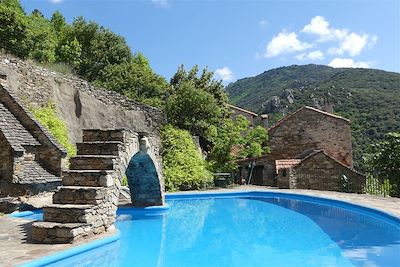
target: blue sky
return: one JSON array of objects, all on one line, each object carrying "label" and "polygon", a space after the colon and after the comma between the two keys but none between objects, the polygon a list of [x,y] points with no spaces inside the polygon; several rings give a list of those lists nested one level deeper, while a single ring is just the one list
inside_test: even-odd
[{"label": "blue sky", "polygon": [[148,58],[152,67],[155,71],[168,79],[175,73],[178,65],[183,64],[188,68],[196,64],[202,68],[207,66],[226,84],[245,77],[254,76],[270,69],[283,66],[314,63],[339,67],[367,67],[400,72],[400,1],[371,1],[351,0],[321,1],[264,1],[226,0],[222,1],[202,0],[193,1],[149,0],[21,0],[22,4],[28,13],[37,8],[48,18],[54,11],[60,10],[70,23],[74,17],[82,15],[88,20],[93,20],[119,34],[125,37],[133,52],[140,51]]}]

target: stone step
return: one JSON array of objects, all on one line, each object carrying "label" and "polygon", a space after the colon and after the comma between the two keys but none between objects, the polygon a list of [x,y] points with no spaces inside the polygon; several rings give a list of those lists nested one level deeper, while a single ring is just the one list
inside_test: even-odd
[{"label": "stone step", "polygon": [[81,156],[77,156],[70,159],[70,170],[113,170],[115,164],[118,159],[118,157],[114,156],[110,156],[102,155],[104,156],[96,155],[79,155]]},{"label": "stone step", "polygon": [[43,216],[44,221],[48,222],[67,223],[83,223],[92,224],[99,219],[97,215],[96,206],[92,205],[88,205],[60,204],[53,204],[43,208],[44,213]]},{"label": "stone step", "polygon": [[111,155],[118,156],[120,151],[122,151],[123,147],[123,143],[122,142],[114,141],[108,141],[106,142],[89,142],[77,143],[77,154],[80,155]]},{"label": "stone step", "polygon": [[103,130],[97,129],[85,129],[87,130],[83,130],[83,142],[110,141],[115,141],[124,142],[124,129]]},{"label": "stone step", "polygon": [[58,192],[53,195],[53,204],[70,204],[97,205],[104,202],[106,196],[110,194],[108,188],[104,187],[94,187],[72,186],[62,186]]},{"label": "stone step", "polygon": [[50,244],[57,243],[71,243],[83,237],[93,235],[92,231],[91,226],[84,223],[66,223],[44,222],[34,222],[32,225],[31,236],[33,241],[39,243],[46,243]]},{"label": "stone step", "polygon": [[78,186],[101,187],[109,187],[114,185],[114,179],[112,176],[113,171],[99,170],[70,170],[62,173],[62,184],[65,186]]}]

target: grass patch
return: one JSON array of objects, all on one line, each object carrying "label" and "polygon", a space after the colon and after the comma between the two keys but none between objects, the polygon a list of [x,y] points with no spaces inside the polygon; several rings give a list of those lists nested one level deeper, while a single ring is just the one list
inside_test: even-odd
[{"label": "grass patch", "polygon": [[51,63],[39,64],[41,66],[52,71],[61,73],[67,75],[73,75],[74,73],[73,68],[69,65],[65,63],[59,62],[55,63]]}]

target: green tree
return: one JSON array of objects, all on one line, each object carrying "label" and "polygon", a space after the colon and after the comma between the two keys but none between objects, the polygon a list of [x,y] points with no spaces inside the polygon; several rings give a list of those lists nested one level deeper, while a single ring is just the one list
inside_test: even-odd
[{"label": "green tree", "polygon": [[56,11],[52,16],[50,20],[51,23],[55,31],[59,34],[63,33],[64,32],[66,27],[67,27],[67,22],[66,24],[65,17],[58,11]]},{"label": "green tree", "polygon": [[23,58],[27,57],[29,52],[28,40],[27,35],[28,37],[28,22],[26,18],[25,14],[18,0],[2,0],[0,4],[0,47],[6,51],[16,55]]},{"label": "green tree", "polygon": [[365,158],[366,162],[366,166],[368,166],[369,170],[373,175],[375,177],[379,177],[380,180],[384,180],[386,179],[390,181],[390,183],[394,185],[394,190],[393,195],[399,197],[400,195],[400,132],[394,132],[386,134],[385,139],[381,142],[370,146],[369,150],[369,154]]},{"label": "green tree", "polygon": [[221,109],[221,115],[225,118],[229,118],[229,112],[226,106],[228,102],[228,96],[224,89],[222,82],[213,78],[214,73],[210,71],[206,68],[202,70],[201,75],[198,75],[199,69],[197,65],[193,67],[188,71],[186,71],[183,65],[180,65],[177,71],[171,79],[170,84],[173,88],[179,88],[182,83],[191,82],[196,89],[204,91],[212,95],[217,103]]},{"label": "green tree", "polygon": [[213,185],[213,178],[211,173],[207,171],[205,162],[202,158],[200,153],[196,147],[189,132],[187,131],[175,128],[171,125],[165,125],[161,131],[161,135],[163,143],[163,150],[162,155],[166,188],[168,191],[183,190],[193,190],[208,187]]},{"label": "green tree", "polygon": [[209,93],[202,90],[198,90],[191,81],[187,81],[181,83],[174,88],[175,94],[169,96],[166,107],[166,111],[169,122],[178,128],[188,130],[192,135],[196,135],[211,141],[216,134],[216,130],[221,118],[221,108],[213,96]]},{"label": "green tree", "polygon": [[71,40],[64,40],[64,42],[59,44],[59,46],[56,52],[56,59],[58,62],[62,62],[66,63],[72,67],[76,69],[80,67],[79,66],[81,62],[81,57],[82,49],[80,44],[76,38],[75,38]]},{"label": "green tree", "polygon": [[55,51],[57,44],[57,37],[54,29],[51,24],[39,11],[35,10],[28,18],[29,22],[28,31],[28,39],[30,50],[28,56],[42,63],[51,62],[55,62]]},{"label": "green tree", "polygon": [[[216,171],[232,172],[236,170],[237,166],[235,161],[240,158],[256,157],[269,152],[269,148],[263,145],[266,143],[268,137],[267,130],[259,125],[253,129],[249,128],[249,123],[247,119],[240,115],[235,120],[229,119],[225,119],[223,124],[218,128],[218,132],[214,140],[213,147],[209,156],[209,159],[213,170]],[[241,151],[237,154],[233,154],[231,150],[235,147]]]},{"label": "green tree", "polygon": [[97,79],[93,82],[99,86],[104,87],[110,90],[116,91],[132,99],[142,102],[151,103],[153,106],[160,107],[164,104],[162,100],[165,91],[168,86],[164,78],[154,73],[149,66],[141,66],[132,59],[131,61],[119,64],[109,65],[103,70],[101,79]]}]

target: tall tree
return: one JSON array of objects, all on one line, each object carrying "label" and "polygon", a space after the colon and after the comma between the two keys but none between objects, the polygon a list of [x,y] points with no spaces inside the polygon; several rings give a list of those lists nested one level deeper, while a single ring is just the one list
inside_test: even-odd
[{"label": "tall tree", "polygon": [[43,63],[48,62],[54,62],[56,58],[55,56],[55,52],[57,44],[57,37],[54,29],[49,21],[45,18],[43,16],[41,12],[35,9],[29,17],[28,32],[28,39],[30,48],[29,55],[32,58],[38,61]]},{"label": "tall tree", "polygon": [[189,81],[193,83],[194,87],[199,90],[202,90],[212,95],[221,109],[222,116],[226,118],[229,117],[229,112],[226,106],[228,102],[228,96],[221,81],[214,79],[214,73],[208,70],[207,68],[203,69],[200,75],[198,74],[199,70],[198,66],[196,65],[190,69],[191,70],[186,71],[183,65],[180,65],[177,71],[171,79],[170,83],[173,88],[177,88],[181,84]]},{"label": "tall tree", "polygon": [[196,88],[192,81],[185,81],[174,87],[174,94],[169,96],[166,108],[166,112],[170,123],[182,129],[188,130],[193,135],[197,135],[211,142],[216,134],[216,130],[221,118],[221,108],[213,96],[207,92]]},{"label": "tall tree", "polygon": [[23,58],[27,57],[29,52],[28,39],[28,22],[24,12],[18,0],[2,0],[0,6],[0,48],[1,48],[18,56]]}]

